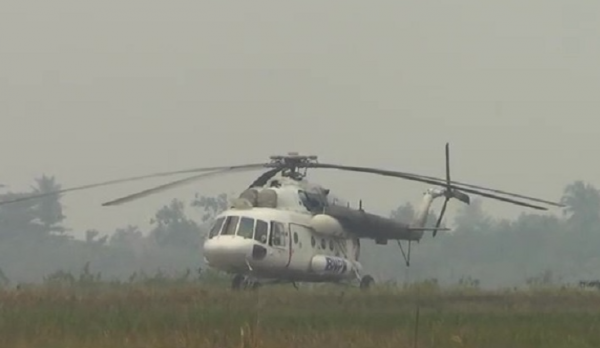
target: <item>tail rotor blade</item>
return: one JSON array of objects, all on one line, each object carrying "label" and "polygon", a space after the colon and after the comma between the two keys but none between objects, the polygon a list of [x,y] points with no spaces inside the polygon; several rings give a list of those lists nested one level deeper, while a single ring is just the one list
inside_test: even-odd
[{"label": "tail rotor blade", "polygon": [[446,180],[448,188],[449,189],[451,185],[450,174],[450,158],[449,147],[449,143],[446,143],[445,149],[446,161]]},{"label": "tail rotor blade", "polygon": [[470,197],[466,194],[462,192],[455,189],[452,192],[452,198],[454,198],[468,205],[470,204]]},{"label": "tail rotor blade", "polygon": [[439,216],[436,224],[436,228],[433,232],[433,236],[434,238],[437,234],[437,230],[440,226],[446,209],[449,198],[447,197],[444,202]]},{"label": "tail rotor blade", "polygon": [[446,178],[446,182],[445,199],[439,216],[436,224],[436,228],[433,232],[432,235],[434,238],[437,234],[437,228],[439,228],[441,224],[443,216],[445,212],[448,202],[452,196],[452,190],[450,178],[450,160],[449,147],[449,143],[446,143],[445,148],[445,156]]}]

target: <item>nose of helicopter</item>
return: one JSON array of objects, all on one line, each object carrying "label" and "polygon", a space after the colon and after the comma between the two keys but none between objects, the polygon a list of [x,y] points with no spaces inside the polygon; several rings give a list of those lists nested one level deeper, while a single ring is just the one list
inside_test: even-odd
[{"label": "nose of helicopter", "polygon": [[204,256],[211,266],[221,268],[248,268],[248,262],[252,256],[254,245],[255,244],[253,240],[237,236],[218,236],[208,240],[204,244]]}]

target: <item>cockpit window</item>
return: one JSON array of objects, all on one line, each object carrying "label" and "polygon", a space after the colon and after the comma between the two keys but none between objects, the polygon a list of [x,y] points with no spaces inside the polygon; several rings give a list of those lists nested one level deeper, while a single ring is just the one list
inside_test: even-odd
[{"label": "cockpit window", "polygon": [[216,236],[220,231],[222,226],[225,219],[224,217],[219,217],[214,223],[209,233],[209,238],[212,238]]},{"label": "cockpit window", "polygon": [[250,240],[253,236],[254,228],[254,219],[246,217],[241,217],[237,233],[237,235],[246,238],[250,238]]},{"label": "cockpit window", "polygon": [[264,244],[267,244],[268,238],[268,223],[262,220],[256,220],[255,232],[254,239]]},{"label": "cockpit window", "polygon": [[238,216],[229,216],[225,222],[225,223],[222,230],[221,235],[234,235],[238,224],[239,218]]}]

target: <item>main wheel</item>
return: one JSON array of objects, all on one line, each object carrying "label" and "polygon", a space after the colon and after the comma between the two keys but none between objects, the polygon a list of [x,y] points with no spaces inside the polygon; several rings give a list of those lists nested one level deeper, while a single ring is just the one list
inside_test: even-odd
[{"label": "main wheel", "polygon": [[257,289],[261,288],[262,284],[260,282],[256,281],[255,281],[250,284],[248,285],[250,285],[250,289],[253,290],[259,290]]},{"label": "main wheel", "polygon": [[244,284],[245,281],[245,277],[241,275],[238,274],[234,276],[232,280],[232,284],[231,286],[233,290],[240,290]]},{"label": "main wheel", "polygon": [[360,289],[364,290],[368,289],[373,285],[375,281],[373,277],[369,275],[364,275],[366,276],[363,276],[360,282]]}]

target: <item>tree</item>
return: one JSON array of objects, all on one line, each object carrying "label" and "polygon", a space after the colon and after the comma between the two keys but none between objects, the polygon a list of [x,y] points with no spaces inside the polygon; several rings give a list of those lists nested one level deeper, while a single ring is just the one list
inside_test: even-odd
[{"label": "tree", "polygon": [[[510,223],[510,227],[496,233],[496,251],[505,257],[509,257],[528,265],[538,266],[551,265],[551,262],[557,258],[558,249],[565,247],[565,244],[556,243],[560,241],[560,232],[565,228],[559,217],[528,213],[523,213]],[[543,253],[538,251],[543,249]]]},{"label": "tree", "polygon": [[218,195],[214,197],[202,196],[196,193],[194,201],[190,204],[194,207],[202,209],[204,213],[201,220],[205,223],[209,223],[213,220],[215,216],[227,209],[229,205],[228,200],[227,194],[223,193]]},{"label": "tree", "polygon": [[[45,232],[40,224],[35,224],[34,221],[36,217],[34,211],[35,202],[31,200],[24,201],[0,206],[0,238],[5,239],[10,239],[16,237],[30,239],[36,237],[42,236]],[[1,196],[1,200],[12,200],[28,196],[27,194],[21,193],[14,193],[10,192]]]},{"label": "tree", "polygon": [[[109,245],[114,246],[123,246],[130,247],[142,244],[144,240],[143,234],[137,226],[129,225],[124,228],[118,228],[113,235],[109,238]],[[95,233],[91,232],[92,236]]]},{"label": "tree", "polygon": [[600,222],[600,192],[590,184],[585,183],[580,180],[569,185],[565,188],[561,202],[567,206],[564,212],[568,217],[567,221],[575,230],[585,230],[591,228],[596,229]]},{"label": "tree", "polygon": [[[51,195],[42,198],[29,200],[6,205],[0,206],[0,238],[7,238],[17,237],[30,238],[46,237],[55,234],[64,234],[67,230],[59,224],[65,219],[58,195]],[[2,195],[2,200],[10,200],[28,196],[31,194],[39,194],[46,193],[60,189],[60,185],[58,185],[53,177],[44,176],[35,179],[36,185],[31,188],[33,192],[27,193],[9,193]]]},{"label": "tree", "polygon": [[[63,209],[59,195],[51,195],[34,200],[34,204],[33,209],[35,217],[48,233],[56,233],[61,234],[67,231],[60,223],[66,218],[63,214]],[[37,185],[33,187],[33,194],[41,194],[61,190],[61,185],[57,184],[55,178],[44,175],[43,176],[35,179]]]},{"label": "tree", "polygon": [[458,234],[476,234],[481,235],[489,232],[492,230],[493,220],[483,211],[481,199],[473,199],[470,204],[462,207],[455,218],[456,229]]},{"label": "tree", "polygon": [[[402,205],[395,209],[390,212],[390,218],[400,222],[411,224],[415,217],[416,211],[415,207],[409,202],[405,203],[407,204]],[[431,206],[425,225],[425,227],[435,227],[438,218],[437,214]],[[445,227],[444,221],[442,222],[440,227]]]},{"label": "tree", "polygon": [[600,243],[600,192],[595,187],[588,183],[578,180],[569,185],[565,188],[561,202],[567,206],[564,211],[566,218],[566,229],[568,233],[563,235],[563,243],[567,249],[563,254],[572,258],[576,255],[577,263],[580,267],[588,262],[586,261],[597,257],[598,246]]},{"label": "tree", "polygon": [[150,237],[156,241],[159,246],[173,246],[198,249],[202,240],[202,231],[198,225],[192,220],[187,218],[184,211],[184,204],[181,200],[174,199],[170,204],[163,207],[156,213],[155,218],[151,220],[151,223],[156,225],[150,233]]},{"label": "tree", "polygon": [[393,210],[392,210],[390,214],[390,218],[400,222],[409,223],[414,219],[415,214],[415,210],[413,206],[410,202],[407,202],[406,204],[398,206],[399,207]]},{"label": "tree", "polygon": [[108,235],[102,236],[104,237],[96,238],[98,237],[100,233],[98,230],[92,229],[91,230],[87,230],[85,234],[85,239],[86,243],[96,245],[105,245],[108,239]]}]

